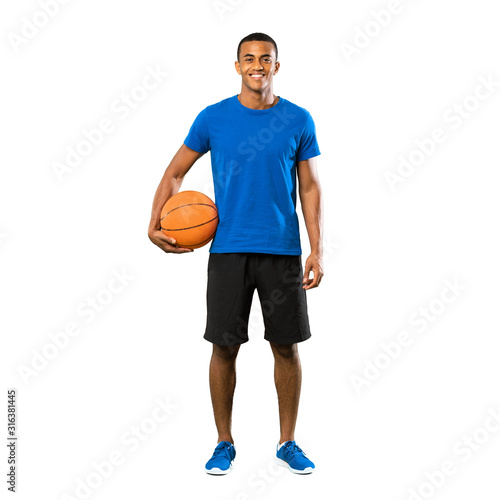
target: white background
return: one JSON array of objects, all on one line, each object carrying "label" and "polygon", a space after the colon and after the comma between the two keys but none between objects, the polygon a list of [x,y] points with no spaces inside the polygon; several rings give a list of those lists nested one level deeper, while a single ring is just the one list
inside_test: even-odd
[{"label": "white background", "polygon": [[[83,498],[76,485],[94,478],[88,498],[300,499],[312,494],[324,498],[408,499],[413,488],[421,498],[453,499],[498,498],[499,431],[489,415],[499,411],[498,313],[499,289],[498,187],[500,86],[479,102],[473,97],[481,78],[500,83],[498,18],[491,0],[402,1],[388,21],[373,15],[396,4],[385,1],[222,1],[228,10],[218,10],[211,1],[69,1],[25,43],[14,43],[41,9],[36,1],[24,0],[2,5],[0,245],[2,352],[2,422],[6,423],[8,387],[18,390],[18,499]],[[273,92],[311,111],[322,155],[317,159],[325,205],[325,274],[321,287],[307,292],[313,338],[300,345],[304,379],[295,439],[317,466],[314,475],[297,476],[271,465],[280,431],[271,350],[265,340],[257,295],[253,304],[250,339],[239,351],[233,423],[237,455],[233,472],[221,478],[206,475],[203,468],[217,442],[207,379],[212,345],[204,340],[207,246],[188,255],[166,255],[150,243],[147,232],[153,195],[162,175],[200,109],[240,92],[241,80],[234,68],[238,40],[255,31],[265,32],[277,41],[281,66]],[[58,179],[53,167],[105,117],[115,126],[79,165]],[[399,156],[409,158],[418,141],[430,138],[435,128],[442,128],[447,138],[391,191],[385,172],[398,172]],[[140,84],[149,66],[170,73],[124,120],[112,104]],[[77,312],[89,297],[103,296],[114,269],[133,277],[91,321]],[[81,331],[30,377],[20,375],[37,357],[70,322],[75,322]],[[182,187],[213,194],[209,154],[191,169]],[[106,462],[112,453],[121,453],[122,462],[98,484],[93,462]],[[169,399],[174,410],[154,431],[151,425],[157,398]],[[121,437],[141,423],[149,433],[135,451]],[[412,342],[389,359],[382,348],[405,331]],[[425,482],[446,460],[454,465],[454,474],[442,477],[439,489]],[[435,312],[420,330],[409,319],[429,305]],[[465,287],[446,304],[439,299],[447,281]],[[465,100],[469,117],[446,121]],[[342,44],[358,43],[357,53],[347,57]],[[302,222],[303,259],[309,254],[307,236]],[[362,389],[356,391],[353,376],[366,378]],[[6,472],[7,448],[3,446],[1,470]],[[365,370],[375,359],[382,369]]]}]

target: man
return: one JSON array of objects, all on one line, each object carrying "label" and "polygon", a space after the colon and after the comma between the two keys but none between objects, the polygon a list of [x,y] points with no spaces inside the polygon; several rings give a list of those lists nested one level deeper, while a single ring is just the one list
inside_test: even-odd
[{"label": "man", "polygon": [[[209,375],[210,390],[218,436],[217,447],[204,469],[210,474],[227,474],[231,469],[236,454],[231,429],[232,404],[236,378],[235,363],[240,345],[248,341],[248,322],[253,293],[257,287],[265,324],[265,339],[269,341],[275,360],[275,383],[278,396],[280,423],[280,436],[276,452],[276,462],[299,474],[312,473],[315,467],[294,440],[301,385],[301,365],[296,344],[311,337],[305,292],[318,286],[322,278],[322,199],[315,158],[320,154],[313,120],[308,111],[273,93],[273,77],[279,72],[278,51],[275,41],[264,33],[254,33],[242,39],[237,50],[236,70],[242,79],[241,93],[207,107],[198,114],[184,142],[168,166],[155,195],[149,232],[151,241],[168,253],[185,253],[193,250],[177,246],[175,239],[165,236],[160,229],[160,212],[165,202],[180,189],[184,177],[196,160],[210,150],[216,202],[219,213],[219,225],[210,249],[207,292],[207,323],[204,338],[213,344]],[[311,249],[302,274],[300,237],[296,207],[296,177],[299,181],[299,194]],[[301,69],[294,70],[294,77],[302,77]]]}]

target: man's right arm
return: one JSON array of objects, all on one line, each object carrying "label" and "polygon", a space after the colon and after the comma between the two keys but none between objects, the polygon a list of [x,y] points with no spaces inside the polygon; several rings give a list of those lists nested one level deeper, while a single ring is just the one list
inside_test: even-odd
[{"label": "man's right arm", "polygon": [[173,158],[166,170],[154,196],[151,219],[149,226],[148,235],[151,241],[165,252],[170,253],[184,253],[191,252],[194,250],[175,246],[176,240],[165,235],[161,230],[160,220],[162,208],[168,199],[179,192],[184,177],[192,166],[203,154],[191,149],[184,144],[182,145]]}]

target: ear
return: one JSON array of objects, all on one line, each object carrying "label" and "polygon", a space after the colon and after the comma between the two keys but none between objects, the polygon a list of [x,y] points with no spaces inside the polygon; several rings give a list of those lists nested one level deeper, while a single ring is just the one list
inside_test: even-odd
[{"label": "ear", "polygon": [[237,72],[237,73],[241,75],[241,71],[240,64],[238,61],[235,61],[235,68]]},{"label": "ear", "polygon": [[278,73],[280,66],[280,62],[276,62],[275,65],[275,69],[274,74]]}]

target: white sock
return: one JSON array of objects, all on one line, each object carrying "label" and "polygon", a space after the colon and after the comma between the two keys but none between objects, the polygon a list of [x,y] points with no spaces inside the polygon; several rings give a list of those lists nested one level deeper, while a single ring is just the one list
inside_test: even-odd
[{"label": "white sock", "polygon": [[289,441],[286,441],[281,444],[279,444],[278,449],[278,450],[287,442]]}]

